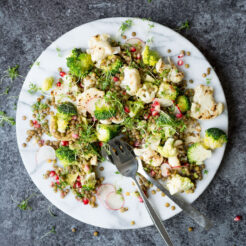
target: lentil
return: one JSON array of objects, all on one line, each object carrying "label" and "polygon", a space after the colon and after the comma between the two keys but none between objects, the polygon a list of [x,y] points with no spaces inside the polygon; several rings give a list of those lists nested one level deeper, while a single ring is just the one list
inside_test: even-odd
[{"label": "lentil", "polygon": [[21,145],[25,148],[27,145],[28,144],[24,143]]},{"label": "lentil", "polygon": [[188,51],[186,52],[187,56],[190,56],[192,54]]},{"label": "lentil", "polygon": [[171,205],[169,203],[165,203],[165,207],[169,207]]},{"label": "lentil", "polygon": [[72,228],[72,232],[76,232],[76,228]]},{"label": "lentil", "polygon": [[203,73],[202,76],[203,77],[205,78],[207,76],[206,73]]},{"label": "lentil", "polygon": [[175,206],[171,206],[171,210],[175,210],[177,208]]},{"label": "lentil", "polygon": [[185,64],[185,68],[189,68],[189,64]]},{"label": "lentil", "polygon": [[171,53],[171,49],[168,49],[167,52],[170,53]]},{"label": "lentil", "polygon": [[161,192],[161,196],[164,197],[165,197],[165,193]]},{"label": "lentil", "polygon": [[98,236],[99,234],[100,233],[96,231],[92,234],[95,236]]},{"label": "lentil", "polygon": [[150,192],[154,195],[157,193],[155,192],[157,191],[153,190]]},{"label": "lentil", "polygon": [[99,170],[102,171],[104,170],[104,167],[100,167]]},{"label": "lentil", "polygon": [[193,231],[193,227],[189,227],[188,230],[189,232]]},{"label": "lentil", "polygon": [[135,221],[131,221],[131,225],[135,225]]},{"label": "lentil", "polygon": [[25,116],[26,115],[22,116],[22,120],[26,120],[28,118]]},{"label": "lentil", "polygon": [[128,37],[126,35],[122,35],[122,38],[125,39]]},{"label": "lentil", "polygon": [[132,36],[136,36],[136,32],[132,32]]}]

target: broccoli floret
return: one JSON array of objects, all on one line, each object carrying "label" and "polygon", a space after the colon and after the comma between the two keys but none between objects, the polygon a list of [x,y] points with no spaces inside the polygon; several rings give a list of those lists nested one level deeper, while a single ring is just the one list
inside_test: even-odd
[{"label": "broccoli floret", "polygon": [[69,165],[77,163],[76,162],[76,155],[75,151],[70,149],[70,148],[66,146],[63,146],[59,147],[56,151],[56,156],[61,162],[64,166],[64,167]]},{"label": "broccoli floret", "polygon": [[157,150],[162,156],[166,158],[175,156],[179,153],[177,153],[177,149],[178,148],[174,147],[174,139],[172,138],[168,138],[163,147],[159,146],[158,146]]},{"label": "broccoli floret", "polygon": [[220,129],[216,128],[210,128],[205,131],[204,143],[207,148],[211,149],[215,149],[223,146],[223,144],[227,142],[227,137],[225,133],[225,132]]},{"label": "broccoli floret", "polygon": [[177,101],[177,105],[181,111],[183,113],[187,112],[190,108],[191,104],[190,105],[190,101],[188,97],[184,95],[180,95],[179,97],[178,95]]},{"label": "broccoli floret", "polygon": [[115,116],[116,114],[116,109],[113,107],[103,99],[100,99],[96,102],[94,114],[97,120],[102,120],[108,119]]},{"label": "broccoli floret", "polygon": [[71,74],[80,78],[88,74],[88,73],[94,65],[91,59],[91,55],[83,52],[81,49],[77,48],[73,49],[71,54],[68,58],[67,56],[67,65],[70,70],[70,72]]},{"label": "broccoli floret", "polygon": [[203,145],[202,143],[194,143],[188,148],[187,152],[187,156],[190,163],[194,163],[198,165],[202,164],[204,160],[211,157],[211,151],[206,149]]},{"label": "broccoli floret", "polygon": [[42,90],[43,92],[47,91],[52,87],[54,80],[54,78],[53,77],[49,77],[45,79],[42,84]]},{"label": "broccoli floret", "polygon": [[70,117],[76,115],[77,115],[77,110],[75,105],[70,102],[65,102],[61,103],[61,104],[57,106],[57,110],[59,114],[60,116],[61,114],[64,118],[66,117]]},{"label": "broccoli floret", "polygon": [[158,95],[158,97],[167,99],[171,100],[175,100],[179,93],[179,92],[177,87],[167,83],[162,83],[159,88]]},{"label": "broccoli floret", "polygon": [[158,61],[160,58],[159,54],[155,51],[151,50],[150,49],[148,45],[146,45],[142,53],[143,63],[150,66],[155,66]]},{"label": "broccoli floret", "polygon": [[123,63],[119,56],[114,55],[110,55],[112,56],[109,56],[105,59],[102,61],[101,69],[105,71],[106,73],[110,73],[112,75],[116,75],[114,74],[119,73],[119,69],[123,66]]},{"label": "broccoli floret", "polygon": [[98,124],[96,128],[97,132],[97,136],[99,140],[99,141],[106,142],[108,141],[115,136],[118,132],[119,126],[117,125],[110,125],[102,124]]},{"label": "broccoli floret", "polygon": [[96,177],[94,172],[87,174],[86,175],[81,181],[83,189],[86,189],[91,190],[95,188],[96,182]]},{"label": "broccoli floret", "polygon": [[127,105],[128,105],[130,111],[129,114],[130,117],[134,117],[138,115],[141,110],[144,109],[144,103],[140,101],[128,101]]}]

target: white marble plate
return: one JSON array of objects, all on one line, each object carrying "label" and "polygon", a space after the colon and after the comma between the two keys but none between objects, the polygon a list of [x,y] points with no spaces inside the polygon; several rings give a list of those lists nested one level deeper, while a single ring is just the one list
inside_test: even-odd
[{"label": "white marble plate", "polygon": [[[122,213],[105,209],[100,202],[98,208],[93,208],[84,205],[76,200],[73,194],[69,194],[65,199],[61,199],[59,193],[54,193],[50,185],[50,180],[43,179],[43,175],[47,169],[51,169],[50,164],[46,163],[37,168],[35,160],[35,154],[38,148],[34,142],[29,143],[27,147],[23,149],[22,144],[25,140],[26,136],[25,132],[29,129],[29,121],[32,117],[30,105],[34,103],[36,97],[31,95],[27,91],[30,82],[37,83],[40,87],[43,80],[49,76],[60,77],[56,69],[61,66],[66,72],[66,57],[74,47],[81,47],[86,49],[88,40],[90,37],[99,33],[107,33],[120,40],[119,28],[122,22],[129,18],[109,18],[91,22],[80,26],[70,31],[63,35],[51,44],[40,56],[37,60],[40,64],[32,67],[25,80],[19,98],[16,119],[17,140],[22,159],[27,170],[33,181],[47,199],[64,212],[78,220],[93,225],[106,228],[119,229],[127,229],[138,228],[152,225],[152,222],[148,215],[143,203],[141,203],[134,197],[125,197],[125,206],[129,208],[128,212]],[[206,79],[201,76],[210,65],[206,59],[195,46],[179,34],[164,26],[144,20],[131,18],[133,21],[133,27],[125,33],[130,38],[132,30],[136,32],[138,37],[145,41],[153,39],[151,46],[156,49],[164,56],[171,56],[175,63],[181,50],[191,51],[191,56],[186,56],[182,59],[191,66],[187,70],[183,66],[179,68],[185,71],[185,80],[194,79],[193,87],[201,83],[206,85]],[[209,184],[213,178],[223,157],[225,146],[214,151],[212,158],[205,162],[208,173],[201,182],[198,182],[197,188],[194,194],[182,195],[190,204],[199,197]],[[225,97],[219,79],[212,68],[211,74],[207,77],[211,79],[211,85],[215,90],[215,96],[216,100],[225,103],[225,112],[215,119],[202,122],[203,131],[210,127],[219,127],[227,132],[228,128],[228,115]],[[105,178],[105,183],[111,183],[123,188],[123,194],[127,191],[135,191],[136,189],[131,180],[115,173],[116,169],[111,163],[103,163],[105,170],[101,173]],[[171,203],[167,197],[161,197],[160,192],[155,195],[151,195],[150,199],[154,206],[159,212],[162,219],[165,220],[175,215],[181,211],[178,207],[173,211],[163,205],[167,202]],[[22,119],[23,114],[27,116],[29,120],[23,121]],[[133,227],[130,223],[133,219],[136,223]],[[169,54],[166,52],[169,48],[173,51]],[[153,28],[148,24],[154,24]],[[57,48],[61,50],[57,53]]]}]

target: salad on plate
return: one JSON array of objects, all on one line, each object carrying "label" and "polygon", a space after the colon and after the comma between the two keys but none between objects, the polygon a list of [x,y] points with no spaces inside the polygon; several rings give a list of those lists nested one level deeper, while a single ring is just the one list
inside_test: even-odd
[{"label": "salad on plate", "polygon": [[[169,57],[164,58],[141,40],[135,37],[127,40],[123,44],[114,40],[108,34],[99,34],[89,39],[88,49],[74,48],[66,59],[68,68],[59,68],[59,79],[50,76],[42,82],[41,95],[37,98],[37,102],[32,106],[34,119],[30,121],[31,129],[27,131],[27,143],[34,137],[40,147],[37,153],[36,159],[38,164],[46,160],[53,163],[53,168],[45,173],[44,178],[53,178],[52,185],[55,192],[60,190],[63,198],[71,190],[78,200],[95,208],[97,198],[105,200],[108,207],[116,209],[122,195],[109,184],[103,184],[103,178],[98,175],[98,167],[104,160],[101,154],[101,148],[108,150],[108,141],[116,135],[123,134],[125,139],[134,149],[135,154],[142,160],[144,168],[153,177],[164,181],[171,194],[179,192],[191,193],[195,191],[197,181],[203,178],[202,174],[205,167],[204,161],[211,156],[213,150],[220,147],[228,140],[224,131],[215,127],[207,129],[202,137],[199,121],[212,119],[220,115],[223,111],[223,103],[216,102],[213,96],[213,87],[201,84],[194,89],[188,88],[183,74]],[[147,190],[149,183],[144,180],[142,188]]]}]

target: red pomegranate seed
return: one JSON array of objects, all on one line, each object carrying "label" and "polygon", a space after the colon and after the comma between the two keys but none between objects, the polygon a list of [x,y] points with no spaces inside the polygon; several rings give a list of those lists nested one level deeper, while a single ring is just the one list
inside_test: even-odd
[{"label": "red pomegranate seed", "polygon": [[56,181],[56,184],[59,185],[61,183],[58,181]]},{"label": "red pomegranate seed", "polygon": [[141,196],[138,197],[140,203],[143,203],[143,200]]},{"label": "red pomegranate seed", "polygon": [[238,221],[242,220],[242,216],[238,215],[234,218],[234,221]]},{"label": "red pomegranate seed", "polygon": [[182,118],[183,114],[182,116],[182,113],[177,113],[176,116],[176,118],[179,118],[177,119]]},{"label": "red pomegranate seed", "polygon": [[54,187],[54,182],[51,182],[51,185],[49,186]]},{"label": "red pomegranate seed", "polygon": [[155,106],[159,106],[161,104],[157,101],[154,101],[152,105]]},{"label": "red pomegranate seed", "polygon": [[122,94],[125,95],[126,95],[126,91],[123,91]]},{"label": "red pomegranate seed", "polygon": [[102,147],[103,146],[103,142],[99,142],[99,146]]},{"label": "red pomegranate seed", "polygon": [[155,173],[152,169],[150,173],[152,177],[155,176],[156,173]]},{"label": "red pomegranate seed", "polygon": [[33,120],[33,124],[37,124],[38,122],[35,120]]},{"label": "red pomegranate seed", "polygon": [[59,176],[57,175],[55,178],[55,180],[59,180]]},{"label": "red pomegranate seed", "polygon": [[77,120],[77,116],[75,115],[73,116],[72,117],[73,120]]},{"label": "red pomegranate seed", "polygon": [[76,184],[76,188],[81,188],[82,186],[80,181],[77,181]]},{"label": "red pomegranate seed", "polygon": [[56,85],[58,87],[62,86],[61,85],[61,82],[57,82]]},{"label": "red pomegranate seed", "polygon": [[177,57],[179,58],[183,58],[184,56],[184,54],[183,53],[179,53],[181,54]]},{"label": "red pomegranate seed", "polygon": [[69,144],[69,142],[67,141],[61,141],[61,145],[64,146],[68,146]]},{"label": "red pomegranate seed", "polygon": [[139,54],[137,54],[136,59],[141,59],[141,55]]},{"label": "red pomegranate seed", "polygon": [[146,120],[150,118],[151,114],[146,115],[148,114],[144,115],[144,119]]},{"label": "red pomegranate seed", "polygon": [[182,66],[184,64],[183,60],[179,60],[177,64],[180,66]]},{"label": "red pomegranate seed", "polygon": [[141,143],[139,141],[135,141],[134,144],[135,147],[137,147],[141,145]]},{"label": "red pomegranate seed", "polygon": [[126,106],[125,105],[124,110],[126,113],[130,113],[130,111],[128,107]]},{"label": "red pomegranate seed", "polygon": [[150,109],[151,112],[154,112],[155,111],[155,107],[152,106]]},{"label": "red pomegranate seed", "polygon": [[54,171],[50,171],[49,176],[52,177],[56,175],[56,172]]},{"label": "red pomegranate seed", "polygon": [[119,80],[119,78],[115,76],[113,78],[114,82],[120,81]]},{"label": "red pomegranate seed", "polygon": [[60,76],[63,77],[67,74],[63,71],[60,71]]},{"label": "red pomegranate seed", "polygon": [[158,116],[159,114],[159,112],[155,111],[153,111],[152,114],[152,116]]},{"label": "red pomegranate seed", "polygon": [[34,124],[35,129],[36,128],[40,128],[42,126],[39,124]]},{"label": "red pomegranate seed", "polygon": [[79,135],[75,133],[72,133],[72,137],[75,139],[78,139],[79,137]]},{"label": "red pomegranate seed", "polygon": [[84,199],[83,200],[84,205],[87,205],[89,202],[90,201],[86,198]]},{"label": "red pomegranate seed", "polygon": [[80,181],[80,176],[78,176],[77,179],[77,181]]},{"label": "red pomegranate seed", "polygon": [[130,50],[131,52],[135,52],[136,50],[136,48],[135,47],[131,47]]}]

